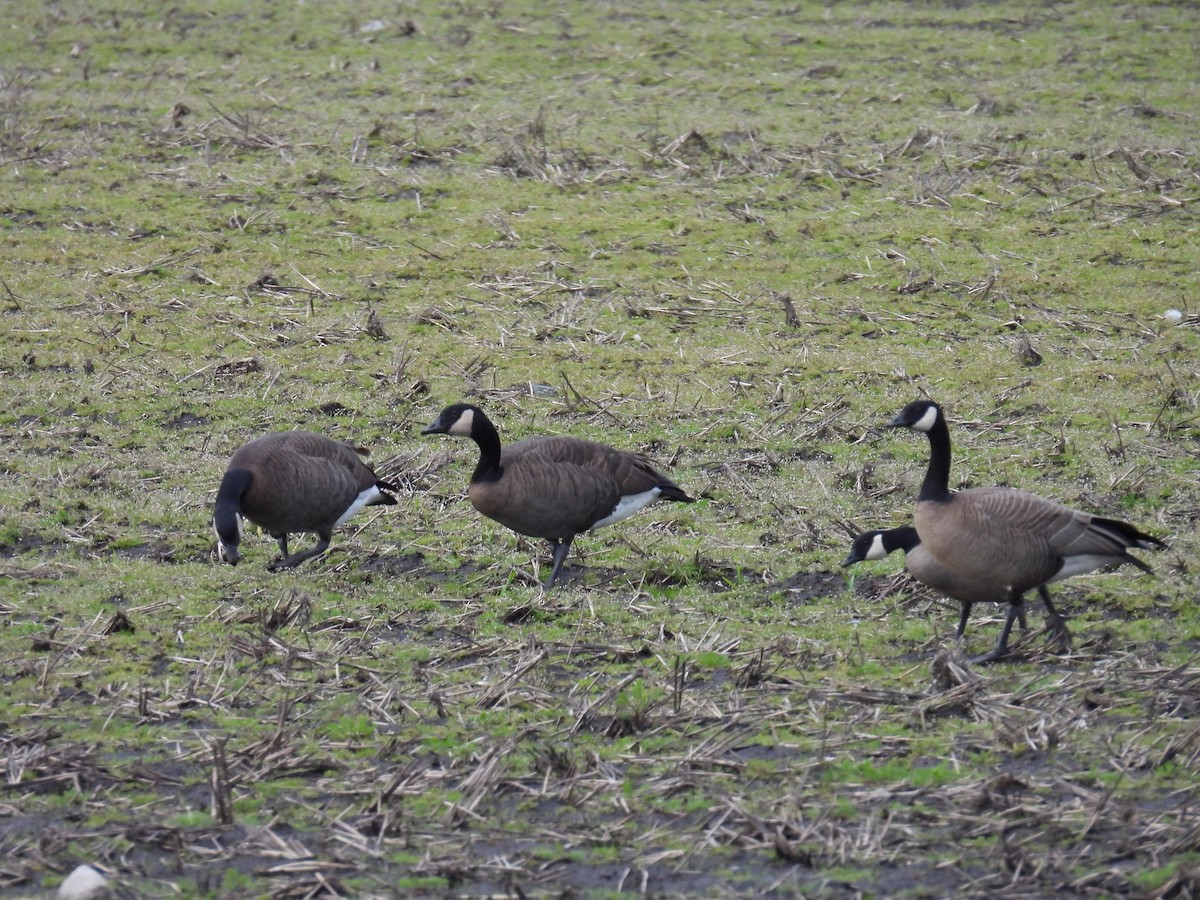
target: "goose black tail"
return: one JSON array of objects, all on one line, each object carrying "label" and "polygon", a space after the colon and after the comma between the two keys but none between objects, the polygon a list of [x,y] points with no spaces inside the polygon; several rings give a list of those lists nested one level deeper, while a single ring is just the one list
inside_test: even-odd
[{"label": "goose black tail", "polygon": [[1092,527],[1105,530],[1126,546],[1150,549],[1155,547],[1166,548],[1166,543],[1143,532],[1128,523],[1118,520],[1096,516],[1092,520]]},{"label": "goose black tail", "polygon": [[690,503],[696,502],[697,498],[693,498],[676,485],[672,483],[666,483],[657,485],[661,492],[661,499],[678,502]]}]

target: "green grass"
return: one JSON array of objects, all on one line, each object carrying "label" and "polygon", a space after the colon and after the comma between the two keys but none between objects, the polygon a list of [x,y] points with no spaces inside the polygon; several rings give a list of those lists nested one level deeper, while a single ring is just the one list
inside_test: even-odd
[{"label": "green grass", "polygon": [[[137,894],[242,897],[332,889],[356,897],[426,892],[705,895],[862,892],[890,896],[1071,889],[1100,894],[1188,891],[1196,882],[1185,796],[1195,777],[1197,475],[1196,22],[1174,4],[769,5],[469,4],[371,9],[336,1],[320,6],[13,6],[0,39],[0,316],[0,645],[7,832],[2,890],[47,891],[80,861],[101,862]],[[900,560],[840,570],[850,532],[908,522],[928,451],[924,440],[880,427],[904,403],[925,393],[944,404],[952,425],[955,485],[1015,484],[1139,526],[1169,541],[1153,579],[1131,570],[1083,577],[1053,588],[1076,638],[1070,657],[1043,652],[1036,603],[1013,661],[947,682],[933,661],[954,630],[958,606],[893,578]],[[661,506],[575,543],[567,585],[543,597],[533,582],[533,544],[476,515],[463,496],[475,454],[470,443],[418,436],[443,405],[465,397],[487,408],[507,441],[537,433],[572,433],[651,453],[701,503]],[[237,569],[216,566],[209,514],[227,457],[249,437],[277,428],[309,428],[373,448],[373,464],[402,485],[400,503],[339,528],[329,554],[293,572],[267,573],[276,544],[252,528]],[[995,641],[998,610],[978,608],[966,635],[972,652]],[[222,740],[231,822],[221,822],[212,792]]]}]

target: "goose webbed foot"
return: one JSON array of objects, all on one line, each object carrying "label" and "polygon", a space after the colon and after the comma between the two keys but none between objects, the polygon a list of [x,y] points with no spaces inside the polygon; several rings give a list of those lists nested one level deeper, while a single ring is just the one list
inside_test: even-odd
[{"label": "goose webbed foot", "polygon": [[969,659],[970,664],[981,665],[989,664],[999,661],[1008,655],[1008,650],[1007,646],[1002,647],[998,645],[991,650],[991,651]]},{"label": "goose webbed foot", "polygon": [[1065,620],[1053,605],[1047,587],[1043,586],[1038,589],[1046,609],[1046,618],[1048,633],[1047,639],[1052,642],[1052,646],[1055,651],[1063,653],[1069,653],[1072,645],[1072,637]]},{"label": "goose webbed foot", "polygon": [[974,664],[989,664],[999,660],[1008,655],[1008,640],[1014,623],[1020,621],[1024,628],[1026,621],[1026,615],[1023,600],[1019,595],[1010,601],[1005,621],[1002,628],[1001,634],[994,648],[989,652],[969,660]]},{"label": "goose webbed foot", "polygon": [[315,554],[307,553],[298,553],[287,557],[282,557],[275,560],[268,564],[267,568],[269,572],[276,572],[283,571],[295,568]]},{"label": "goose webbed foot", "polygon": [[275,572],[295,568],[307,560],[325,553],[329,546],[331,536],[319,535],[318,543],[311,549],[287,555],[286,544],[286,536],[280,539],[281,550],[284,555],[268,565],[268,571]]},{"label": "goose webbed foot", "polygon": [[1072,636],[1064,621],[1060,617],[1055,620],[1049,620],[1049,633],[1047,638],[1055,652],[1062,653],[1070,653],[1072,649]]}]

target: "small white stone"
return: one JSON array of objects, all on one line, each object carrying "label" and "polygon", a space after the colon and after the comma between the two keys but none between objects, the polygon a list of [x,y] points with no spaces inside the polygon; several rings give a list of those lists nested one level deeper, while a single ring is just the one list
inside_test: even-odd
[{"label": "small white stone", "polygon": [[56,896],[60,900],[92,900],[108,895],[108,885],[104,875],[93,866],[86,864],[82,864],[77,867],[61,884]]},{"label": "small white stone", "polygon": [[1181,311],[1175,308],[1170,308],[1164,313],[1164,317],[1173,324],[1177,324],[1183,320],[1183,315]]}]

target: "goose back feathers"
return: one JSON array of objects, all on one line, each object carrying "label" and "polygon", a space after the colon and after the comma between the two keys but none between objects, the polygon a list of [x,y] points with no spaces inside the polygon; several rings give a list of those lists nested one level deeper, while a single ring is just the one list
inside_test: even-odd
[{"label": "goose back feathers", "polygon": [[[1148,572],[1152,569],[1128,552],[1129,548],[1162,546],[1162,542],[1127,523],[1082,512],[1027,491],[1007,488],[974,488],[953,492],[948,489],[951,454],[950,433],[940,406],[929,401],[913,401],[887,424],[926,433],[930,444],[930,457],[913,521],[921,544],[937,562],[959,577],[1009,593],[1010,610],[998,644],[986,659],[998,658],[1007,652],[1007,638],[1026,591],[1072,576],[1128,562]],[[1062,635],[1066,626],[1048,601],[1049,593],[1039,590]]]},{"label": "goose back feathers", "polygon": [[550,588],[558,576],[575,535],[615,523],[658,500],[694,502],[676,483],[656,470],[652,462],[641,454],[619,450],[604,444],[570,436],[534,436],[503,447],[495,427],[479,407],[457,403],[445,409],[422,433],[468,436],[479,446],[480,455],[467,491],[472,505],[481,513],[520,534],[549,540],[554,548],[554,565],[544,587]]},{"label": "goose back feathers", "polygon": [[[362,458],[366,451],[312,432],[286,431],[269,434],[245,444],[234,453],[218,491],[213,517],[220,559],[231,564],[238,563],[242,516],[260,526],[279,542],[282,557],[269,566],[274,570],[294,567],[326,550],[334,529],[367,505],[395,505],[395,486],[380,480]],[[288,555],[289,533],[316,533],[319,543],[309,550]]]}]

